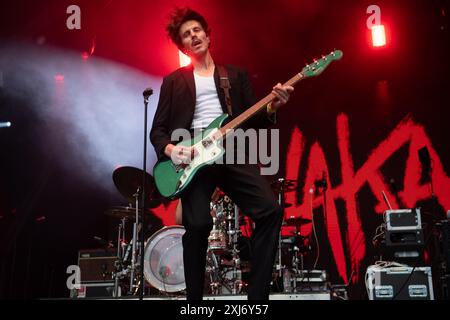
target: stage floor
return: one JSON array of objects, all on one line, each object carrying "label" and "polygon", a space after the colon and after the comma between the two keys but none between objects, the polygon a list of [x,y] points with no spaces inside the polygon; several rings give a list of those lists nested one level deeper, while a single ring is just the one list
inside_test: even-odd
[{"label": "stage floor", "polygon": [[[331,296],[330,292],[311,292],[307,293],[296,293],[286,294],[280,293],[274,294],[270,294],[269,300],[331,300]],[[203,300],[247,300],[247,295],[205,295]],[[143,300],[186,300],[186,296],[170,296],[158,295],[156,296],[147,296],[143,297]],[[84,300],[82,299],[109,300],[137,300],[140,298],[137,296],[124,296],[115,298],[111,297],[98,297],[76,298],[74,299]]]}]

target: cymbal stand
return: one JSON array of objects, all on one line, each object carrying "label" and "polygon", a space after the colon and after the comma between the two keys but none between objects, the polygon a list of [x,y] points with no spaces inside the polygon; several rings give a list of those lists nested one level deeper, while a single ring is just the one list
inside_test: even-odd
[{"label": "cymbal stand", "polygon": [[[299,256],[300,249],[298,246],[298,241],[296,240],[301,238],[299,229],[296,225],[295,228],[295,239],[294,244],[292,250],[293,252],[291,265],[292,263],[292,270],[294,270],[293,283],[292,292],[297,292],[297,276],[301,273],[303,272],[303,252],[302,254],[301,252]],[[299,267],[299,261],[300,263],[300,270]],[[302,277],[302,273],[300,276]],[[300,260],[299,258],[300,255]]]},{"label": "cymbal stand", "polygon": [[240,259],[238,254],[239,250],[237,247],[238,243],[238,239],[241,232],[239,224],[239,210],[236,204],[234,207],[234,229],[229,228],[228,235],[229,233],[233,245],[232,249],[233,271],[232,275],[233,283],[232,294],[238,294],[241,290],[243,285],[241,280],[238,276],[238,268],[240,268]]},{"label": "cymbal stand", "polygon": [[215,253],[211,251],[208,251],[207,262],[206,270],[209,275],[210,279],[210,292],[212,295],[216,295],[220,294],[220,288],[221,284],[219,277],[219,269],[220,269],[218,260]]},{"label": "cymbal stand", "polygon": [[137,191],[133,196],[136,200],[136,204],[135,209],[136,207],[135,221],[133,225],[132,251],[131,265],[130,276],[130,287],[129,292],[133,292],[133,290],[136,285],[134,284],[135,280],[135,274],[137,258],[137,230],[139,222],[139,203],[140,187],[138,187]]},{"label": "cymbal stand", "polygon": [[293,249],[292,249],[294,253],[292,259],[292,270],[295,270],[295,275],[293,281],[293,292],[298,292],[297,287],[298,278],[300,278],[300,281],[303,282],[305,277],[304,257],[308,250],[311,250],[310,244],[308,242],[307,237],[301,235],[300,231],[300,227],[296,225],[295,228],[296,239],[294,243]]},{"label": "cymbal stand", "polygon": [[[123,217],[120,224],[119,225],[118,231],[117,250],[117,260],[115,261],[114,284],[114,297],[118,297],[119,295],[119,279],[120,279],[123,272],[124,258],[124,252],[123,247],[125,239],[125,233],[126,217]],[[121,270],[123,271],[118,271]]]},{"label": "cymbal stand", "polygon": [[[282,243],[281,230],[279,231],[278,248],[278,263],[276,266],[277,271],[278,269],[278,274],[280,278],[281,279],[283,275],[282,256]],[[284,178],[279,178],[278,181],[279,182],[278,199],[279,205],[282,206],[283,204],[283,195],[284,191],[283,188],[285,180]],[[283,211],[283,224],[284,222],[284,209]]]}]

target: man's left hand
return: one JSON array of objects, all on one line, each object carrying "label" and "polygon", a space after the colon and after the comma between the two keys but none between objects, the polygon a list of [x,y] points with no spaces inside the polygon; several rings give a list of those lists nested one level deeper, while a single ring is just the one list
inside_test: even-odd
[{"label": "man's left hand", "polygon": [[294,91],[294,87],[286,85],[281,85],[283,84],[279,83],[273,87],[272,93],[275,97],[271,105],[271,109],[273,112],[277,111],[280,107],[288,102],[290,95],[290,93]]}]

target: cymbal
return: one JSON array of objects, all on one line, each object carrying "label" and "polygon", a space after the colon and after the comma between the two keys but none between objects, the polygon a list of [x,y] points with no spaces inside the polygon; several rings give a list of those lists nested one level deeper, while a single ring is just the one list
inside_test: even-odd
[{"label": "cymbal", "polygon": [[[135,217],[136,212],[136,208],[131,207],[115,206],[114,206],[105,211],[105,215],[107,215],[113,217],[122,219],[123,218],[129,218],[134,219]],[[140,215],[142,210],[138,208],[138,214]]]},{"label": "cymbal", "polygon": [[298,186],[298,182],[296,180],[286,179],[280,179],[276,180],[271,183],[272,189],[276,190],[274,191],[279,191],[280,189],[280,187],[283,191],[288,192],[296,190]]},{"label": "cymbal", "polygon": [[292,216],[284,220],[284,225],[296,226],[309,223],[313,221],[310,219],[300,217],[296,217]]},{"label": "cymbal", "polygon": [[[114,170],[113,175],[113,180],[115,185],[118,190],[124,197],[128,199],[129,203],[135,203],[135,195],[137,191],[142,192],[143,180],[143,170],[133,167],[127,166],[123,166],[118,168]],[[145,172],[146,178],[146,184],[145,189],[147,195],[146,198],[148,208],[155,208],[161,204],[161,197],[158,192],[155,186],[154,182],[154,178],[149,174]],[[139,196],[139,203],[142,202]]]}]

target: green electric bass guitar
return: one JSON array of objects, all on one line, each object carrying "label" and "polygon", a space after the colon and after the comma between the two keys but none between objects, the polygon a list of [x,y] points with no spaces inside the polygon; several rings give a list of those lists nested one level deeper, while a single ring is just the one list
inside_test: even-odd
[{"label": "green electric bass guitar", "polygon": [[[213,163],[223,156],[225,151],[222,145],[222,141],[231,133],[243,123],[254,115],[274,99],[274,95],[271,93],[265,97],[238,116],[225,124],[228,115],[224,114],[215,119],[206,129],[192,139],[182,141],[176,145],[187,146],[192,146],[196,149],[196,154],[189,163],[174,164],[170,159],[165,159],[156,163],[153,172],[155,183],[158,190],[163,197],[170,199],[174,199],[180,196],[190,183],[198,171],[207,166]],[[327,66],[334,60],[339,60],[343,54],[341,50],[336,50],[304,67],[300,73],[298,73],[284,84],[292,86],[305,78],[316,76],[322,73]]]}]

